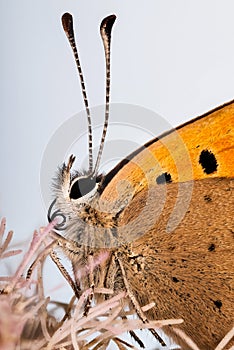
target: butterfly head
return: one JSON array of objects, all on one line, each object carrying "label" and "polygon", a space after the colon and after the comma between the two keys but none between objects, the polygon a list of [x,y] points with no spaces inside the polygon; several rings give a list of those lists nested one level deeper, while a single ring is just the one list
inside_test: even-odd
[{"label": "butterfly head", "polygon": [[72,171],[72,166],[75,160],[75,156],[71,155],[69,159],[67,164],[65,163],[59,168],[53,185],[56,198],[52,203],[49,209],[48,214],[48,219],[50,222],[55,219],[62,217],[62,222],[61,220],[56,224],[55,228],[59,230],[66,229],[66,222],[72,217],[72,213],[76,216],[79,211],[86,206],[90,205],[92,201],[99,196],[98,188],[100,186],[103,175],[94,176],[94,174],[89,171]]}]

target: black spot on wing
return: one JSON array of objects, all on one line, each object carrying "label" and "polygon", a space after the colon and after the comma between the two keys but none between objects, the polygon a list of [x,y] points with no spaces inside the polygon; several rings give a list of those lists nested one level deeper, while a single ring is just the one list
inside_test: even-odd
[{"label": "black spot on wing", "polygon": [[218,164],[214,154],[210,151],[206,150],[203,150],[200,155],[199,160],[199,162],[203,169],[204,173],[209,174],[213,173],[213,172],[217,171]]},{"label": "black spot on wing", "polygon": [[179,281],[176,277],[172,277],[172,281],[176,283],[180,282]]},{"label": "black spot on wing", "polygon": [[216,307],[220,310],[222,306],[222,301],[220,300],[216,300],[214,301],[213,301]]},{"label": "black spot on wing", "polygon": [[211,243],[213,244],[210,244],[209,248],[208,246],[208,251],[210,251],[210,252],[215,250],[215,244]]},{"label": "black spot on wing", "polygon": [[204,198],[205,201],[207,202],[211,202],[212,200],[210,196],[209,195],[205,195]]},{"label": "black spot on wing", "polygon": [[168,173],[166,172],[160,175],[156,178],[156,183],[159,184],[169,183],[172,182],[171,175]]}]

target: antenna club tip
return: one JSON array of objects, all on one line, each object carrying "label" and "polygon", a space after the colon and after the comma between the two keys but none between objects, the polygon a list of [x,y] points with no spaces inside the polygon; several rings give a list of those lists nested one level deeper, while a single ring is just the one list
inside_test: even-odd
[{"label": "antenna club tip", "polygon": [[61,18],[62,24],[65,32],[70,33],[68,32],[72,31],[73,25],[73,18],[71,14],[69,13],[64,13]]},{"label": "antenna club tip", "polygon": [[117,16],[114,14],[110,15],[106,17],[109,18],[113,20],[114,22],[116,20]]},{"label": "antenna club tip", "polygon": [[110,33],[113,25],[116,19],[117,18],[115,14],[111,14],[113,15],[110,15],[104,18],[101,23],[100,27],[101,29],[105,29],[106,32]]}]

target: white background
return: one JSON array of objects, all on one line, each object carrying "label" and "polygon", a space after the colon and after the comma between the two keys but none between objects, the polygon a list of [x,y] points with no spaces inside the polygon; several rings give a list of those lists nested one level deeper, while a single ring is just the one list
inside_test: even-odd
[{"label": "white background", "polygon": [[99,25],[104,16],[114,13],[118,16],[113,30],[112,53],[112,74],[111,101],[128,103],[145,107],[158,113],[175,126],[233,98],[234,94],[233,78],[234,74],[234,2],[230,0],[152,0],[145,1],[133,0],[84,1],[71,0],[20,0],[0,1],[1,71],[0,87],[1,105],[1,140],[0,155],[1,159],[0,216],[7,216],[8,228],[15,230],[15,241],[28,240],[34,229],[46,224],[46,210],[41,196],[39,179],[41,162],[45,148],[57,128],[70,117],[83,109],[83,105],[73,57],[60,23],[61,15],[65,12],[71,12],[74,16],[76,35],[91,106],[101,105],[104,100],[104,66],[103,51],[99,33]]}]

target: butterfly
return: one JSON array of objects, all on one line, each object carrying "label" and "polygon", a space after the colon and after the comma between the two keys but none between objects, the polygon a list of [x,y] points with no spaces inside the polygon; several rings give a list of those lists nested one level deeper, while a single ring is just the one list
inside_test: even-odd
[{"label": "butterfly", "polygon": [[[74,272],[77,272],[88,264],[95,266],[89,273],[81,275],[76,284],[72,284],[77,296],[84,290],[90,287],[104,287],[113,289],[116,293],[123,290],[127,292],[131,304],[140,318],[145,322],[152,319],[183,318],[184,322],[180,327],[197,345],[202,350],[214,349],[221,340],[233,326],[234,316],[233,248],[234,234],[233,214],[234,210],[233,190],[234,184],[234,101],[229,102],[168,132],[150,141],[125,158],[107,174],[98,174],[108,124],[110,101],[110,58],[111,30],[116,18],[114,14],[103,19],[100,29],[106,58],[106,91],[105,118],[99,151],[94,165],[93,160],[91,116],[74,36],[72,15],[65,13],[62,18],[62,24],[73,51],[79,73],[88,122],[89,166],[88,171],[72,171],[75,158],[72,154],[58,171],[54,187],[55,198],[48,212],[49,222],[59,215],[63,220],[54,228],[64,231],[64,236],[75,244],[72,249],[69,242],[65,250],[72,260]],[[185,350],[188,346],[167,326],[163,330]],[[146,312],[142,312],[142,306],[155,302],[155,307]],[[93,263],[101,256],[105,256],[105,261],[97,265]]]}]

